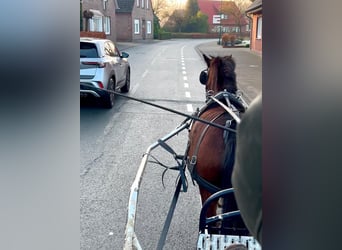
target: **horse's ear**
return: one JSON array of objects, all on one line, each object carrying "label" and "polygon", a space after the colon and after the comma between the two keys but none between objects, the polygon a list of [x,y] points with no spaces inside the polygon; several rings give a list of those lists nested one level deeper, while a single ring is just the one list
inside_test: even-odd
[{"label": "horse's ear", "polygon": [[203,55],[203,56],[208,68],[210,67],[210,63],[211,59],[207,56],[204,54]]}]

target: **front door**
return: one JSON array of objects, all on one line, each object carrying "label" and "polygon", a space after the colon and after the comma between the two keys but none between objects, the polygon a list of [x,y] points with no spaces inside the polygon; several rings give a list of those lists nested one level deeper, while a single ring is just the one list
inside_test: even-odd
[{"label": "front door", "polygon": [[145,40],[146,38],[146,20],[143,19],[142,22],[142,39]]}]

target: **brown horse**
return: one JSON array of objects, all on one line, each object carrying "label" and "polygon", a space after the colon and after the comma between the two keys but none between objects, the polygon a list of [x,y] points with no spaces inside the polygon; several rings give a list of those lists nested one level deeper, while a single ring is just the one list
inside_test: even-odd
[{"label": "brown horse", "polygon": [[[188,163],[187,165],[191,173],[193,178],[199,186],[202,204],[206,201],[211,194],[220,190],[232,187],[231,176],[234,163],[235,145],[235,132],[227,131],[204,123],[196,120],[192,125],[189,134],[189,145],[187,153]],[[232,56],[216,57],[210,58],[205,55],[203,56],[208,67],[206,81],[206,91],[207,97],[211,95],[213,96],[220,92],[225,90],[232,94],[236,94],[237,88],[235,69],[236,65]],[[224,126],[235,129],[236,124],[232,116],[219,105],[214,103],[203,110],[199,111],[199,118]],[[225,203],[224,212],[238,210],[233,194]],[[207,213],[207,217],[216,215],[217,206],[217,202],[210,206]],[[240,224],[242,218],[238,218]],[[239,114],[238,110],[235,111]]]}]

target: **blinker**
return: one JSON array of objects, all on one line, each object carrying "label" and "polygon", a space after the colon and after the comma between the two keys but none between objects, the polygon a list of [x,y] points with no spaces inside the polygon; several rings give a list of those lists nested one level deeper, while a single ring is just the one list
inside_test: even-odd
[{"label": "blinker", "polygon": [[201,84],[206,85],[208,80],[208,69],[204,69],[206,70],[202,70],[199,77],[199,80]]}]

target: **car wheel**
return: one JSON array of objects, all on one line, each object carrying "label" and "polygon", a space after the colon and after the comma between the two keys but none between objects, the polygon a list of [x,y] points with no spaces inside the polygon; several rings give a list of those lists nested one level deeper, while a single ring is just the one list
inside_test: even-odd
[{"label": "car wheel", "polygon": [[[115,94],[111,92],[109,92],[104,96],[103,103],[104,107],[107,108],[111,109],[114,105],[115,98]],[[108,90],[114,91],[115,89],[115,83],[113,78],[110,78],[108,84]]]},{"label": "car wheel", "polygon": [[130,87],[130,69],[127,69],[126,78],[125,84],[121,89],[120,88],[121,92],[126,93],[129,91]]}]

